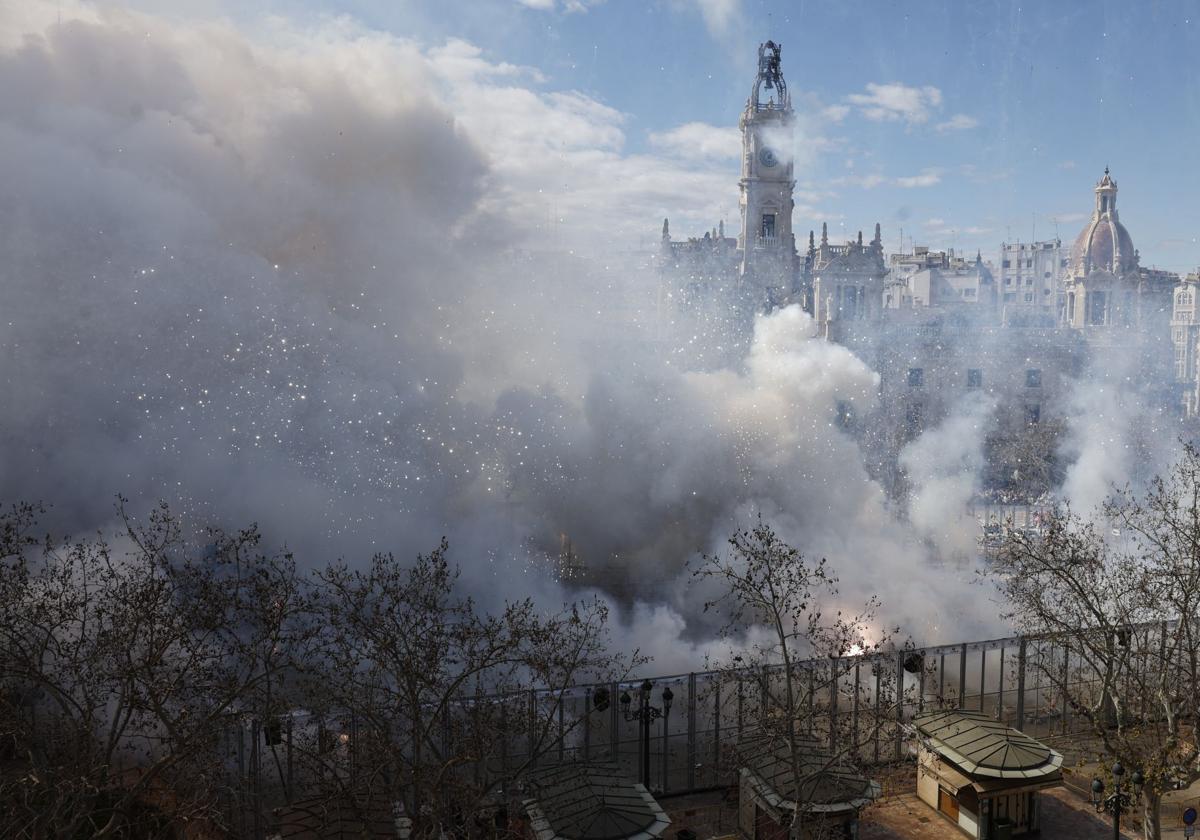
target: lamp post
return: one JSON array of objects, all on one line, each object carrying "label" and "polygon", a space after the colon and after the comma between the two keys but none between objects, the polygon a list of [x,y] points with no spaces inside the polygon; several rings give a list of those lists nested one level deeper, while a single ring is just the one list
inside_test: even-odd
[{"label": "lamp post", "polygon": [[1144,779],[1140,770],[1135,770],[1130,779],[1132,795],[1122,790],[1122,778],[1126,769],[1118,761],[1112,768],[1115,791],[1105,798],[1104,793],[1105,787],[1102,780],[1096,777],[1092,784],[1092,801],[1098,813],[1107,812],[1113,816],[1113,840],[1120,840],[1120,819],[1123,814],[1133,810],[1136,800],[1140,795]]},{"label": "lamp post", "polygon": [[665,741],[667,721],[673,698],[673,693],[669,687],[665,687],[662,693],[662,709],[650,705],[650,693],[653,683],[647,679],[642,683],[638,710],[630,712],[632,700],[628,692],[623,692],[620,699],[623,715],[626,721],[638,720],[641,724],[640,731],[640,740],[642,748],[642,765],[641,782],[646,789],[650,790],[650,723],[660,717],[664,720],[664,783],[663,787],[665,791],[665,766],[666,758]]}]

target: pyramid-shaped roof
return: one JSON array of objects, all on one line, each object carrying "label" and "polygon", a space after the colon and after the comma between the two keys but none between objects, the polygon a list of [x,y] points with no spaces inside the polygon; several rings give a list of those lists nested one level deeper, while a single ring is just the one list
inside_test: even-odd
[{"label": "pyramid-shaped roof", "polygon": [[623,776],[615,765],[598,763],[550,765],[529,775],[528,781],[535,793],[535,803],[555,836],[572,840],[617,840],[643,834],[660,835],[668,823],[664,814],[644,788]]},{"label": "pyramid-shaped roof", "polygon": [[1035,739],[980,712],[960,710],[927,713],[916,718],[915,723],[920,734],[927,738],[931,748],[972,775],[996,778],[1036,778],[1060,772],[1063,759],[1061,755]]}]

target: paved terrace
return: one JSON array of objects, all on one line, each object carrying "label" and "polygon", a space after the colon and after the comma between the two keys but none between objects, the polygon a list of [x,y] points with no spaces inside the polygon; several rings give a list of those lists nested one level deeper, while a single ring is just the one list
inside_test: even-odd
[{"label": "paved terrace", "polygon": [[[864,811],[860,823],[859,840],[961,840],[965,835],[948,820],[919,800],[915,792],[916,765],[912,761],[885,768],[874,777],[883,783],[884,794],[881,800]],[[1069,739],[1050,739],[1051,745],[1066,756],[1064,767],[1065,786],[1042,792],[1042,828],[1040,836],[1046,840],[1091,840],[1113,836],[1110,817],[1098,815],[1089,800],[1091,782],[1096,766],[1086,741],[1073,737]],[[737,837],[736,790],[663,797],[659,802],[672,820],[668,835],[685,828],[695,831],[700,840]],[[1200,807],[1200,782],[1189,789],[1168,794],[1162,809],[1164,840],[1184,840],[1182,814],[1187,806]],[[1123,819],[1122,837],[1140,840],[1140,820]]]}]

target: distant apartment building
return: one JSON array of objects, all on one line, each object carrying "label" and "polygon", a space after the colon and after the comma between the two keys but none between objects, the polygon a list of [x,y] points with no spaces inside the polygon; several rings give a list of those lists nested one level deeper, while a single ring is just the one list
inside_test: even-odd
[{"label": "distant apartment building", "polygon": [[1000,247],[999,265],[997,271],[997,280],[1004,323],[1021,321],[1051,325],[1059,320],[1062,303],[1062,284],[1071,258],[1059,239],[1048,241],[1025,243],[1002,243]]},{"label": "distant apartment building", "polygon": [[980,305],[991,310],[997,303],[995,282],[991,265],[983,261],[979,253],[970,259],[955,254],[953,249],[946,251],[930,251],[926,246],[916,246],[911,254],[905,253],[888,255],[889,270],[884,286],[884,306],[888,309],[903,309],[936,307],[961,304]]},{"label": "distant apartment building", "polygon": [[1174,348],[1175,380],[1179,389],[1180,399],[1188,416],[1195,416],[1200,410],[1200,369],[1197,364],[1198,344],[1200,340],[1200,307],[1197,302],[1197,296],[1200,292],[1200,270],[1189,274],[1175,286],[1171,324],[1172,341]]}]

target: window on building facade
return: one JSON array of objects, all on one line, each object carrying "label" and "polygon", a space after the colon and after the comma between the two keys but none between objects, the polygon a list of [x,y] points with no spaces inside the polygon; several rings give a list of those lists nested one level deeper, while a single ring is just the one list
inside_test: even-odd
[{"label": "window on building facade", "polygon": [[1027,292],[1024,296],[1025,302],[1032,302],[1034,297],[1031,292]]},{"label": "window on building facade", "polygon": [[775,230],[776,214],[772,213],[765,213],[762,217],[762,227],[761,236],[765,239],[773,238],[775,235]]},{"label": "window on building facade", "polygon": [[1032,267],[1034,261],[1030,258],[1025,261],[1026,267]]},{"label": "window on building facade", "polygon": [[921,430],[923,421],[923,406],[919,403],[912,403],[907,406],[906,413],[906,427],[909,434],[914,435],[919,434]]},{"label": "window on building facade", "polygon": [[967,369],[967,388],[981,388],[983,381],[983,373],[981,369]]},{"label": "window on building facade", "polygon": [[1102,325],[1106,323],[1106,292],[1094,291],[1087,293],[1086,297],[1087,305],[1087,323],[1090,325]]},{"label": "window on building facade", "polygon": [[845,429],[853,427],[855,416],[852,404],[846,401],[838,401],[836,409],[836,420],[838,427]]},{"label": "window on building facade", "polygon": [[1042,373],[1040,369],[1027,369],[1026,374],[1026,387],[1033,388],[1040,388],[1042,383]]},{"label": "window on building facade", "polygon": [[858,287],[850,286],[842,287],[838,286],[837,289],[838,308],[843,319],[853,319],[858,317],[858,312],[859,292]]},{"label": "window on building facade", "polygon": [[1040,404],[1032,404],[1026,406],[1026,422],[1028,426],[1037,425],[1040,421]]},{"label": "window on building facade", "polygon": [[923,385],[924,378],[923,375],[923,368],[910,368],[908,371],[908,385],[911,387],[919,387]]},{"label": "window on building facade", "polygon": [[1004,259],[1002,262],[1002,267],[1007,268],[1011,267],[1011,261],[1008,259]]},{"label": "window on building facade", "polygon": [[976,297],[976,289],[972,288],[968,288],[963,290],[964,297],[972,298]]}]

